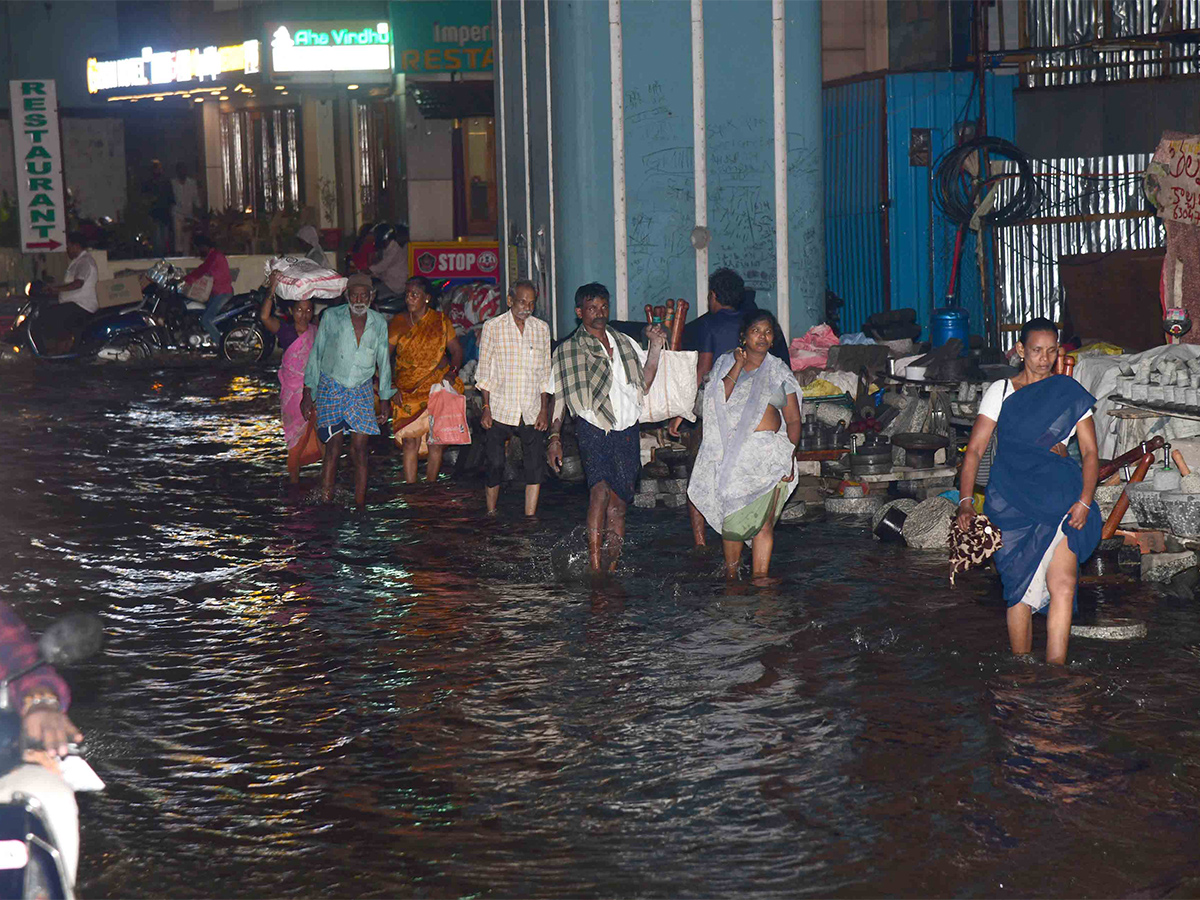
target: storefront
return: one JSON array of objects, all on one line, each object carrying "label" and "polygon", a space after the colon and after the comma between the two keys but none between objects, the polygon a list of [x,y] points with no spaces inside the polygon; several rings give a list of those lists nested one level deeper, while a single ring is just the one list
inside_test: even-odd
[{"label": "storefront", "polygon": [[170,175],[180,161],[198,177],[206,204],[218,217],[268,221],[265,226],[245,225],[236,229],[251,251],[264,244],[279,244],[281,221],[290,229],[301,218],[326,230],[326,246],[333,250],[342,234],[351,234],[362,222],[402,218],[403,198],[397,188],[399,155],[396,150],[399,126],[392,101],[392,48],[389,24],[376,21],[337,20],[333,21],[279,21],[268,23],[263,39],[249,38],[238,46],[159,52],[149,47],[133,59],[88,61],[88,88],[120,111],[131,139],[125,148],[132,196],[148,173],[151,158],[159,158]]},{"label": "storefront", "polygon": [[495,110],[493,95],[493,39],[492,4],[484,0],[462,0],[452,3],[420,2],[390,3],[398,90],[405,93],[407,178],[409,222],[414,239],[434,240],[496,238],[498,217],[496,169]]}]

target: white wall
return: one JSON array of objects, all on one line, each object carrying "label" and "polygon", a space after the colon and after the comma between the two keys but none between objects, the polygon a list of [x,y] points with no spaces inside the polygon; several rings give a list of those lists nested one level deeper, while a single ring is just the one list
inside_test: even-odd
[{"label": "white wall", "polygon": [[125,159],[124,123],[121,119],[111,118],[88,119],[63,118],[61,122],[65,184],[76,199],[79,215],[84,218],[107,216],[115,219],[124,215],[127,203]]},{"label": "white wall", "polygon": [[[116,218],[124,215],[127,202],[125,162],[124,122],[115,118],[78,118],[62,117],[61,134],[65,183],[78,198],[80,215],[86,218],[105,216]],[[13,153],[11,120],[0,120],[0,189],[15,198],[16,183]]]},{"label": "white wall", "polygon": [[407,163],[408,221],[412,240],[449,240],[454,238],[453,225],[453,120],[425,120],[412,98],[406,96],[405,134],[404,138]]}]

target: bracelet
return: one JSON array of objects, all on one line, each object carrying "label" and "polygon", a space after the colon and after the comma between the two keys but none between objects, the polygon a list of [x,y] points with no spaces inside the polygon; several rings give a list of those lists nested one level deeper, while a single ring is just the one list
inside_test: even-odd
[{"label": "bracelet", "polygon": [[57,697],[50,695],[40,695],[28,698],[25,702],[22,713],[23,716],[40,708],[45,708],[56,712],[61,710],[61,704]]},{"label": "bracelet", "polygon": [[960,506],[965,502],[971,503],[973,507],[974,503],[972,498],[965,497],[960,499],[959,504]]},{"label": "bracelet", "polygon": [[552,434],[549,436],[549,440],[557,440],[561,442],[561,438],[559,434]]}]

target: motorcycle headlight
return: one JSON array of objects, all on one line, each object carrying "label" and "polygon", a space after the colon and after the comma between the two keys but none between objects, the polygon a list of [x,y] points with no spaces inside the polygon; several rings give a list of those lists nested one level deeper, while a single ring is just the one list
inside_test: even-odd
[{"label": "motorcycle headlight", "polygon": [[25,296],[30,296],[31,292],[32,282],[27,282],[24,289]]}]

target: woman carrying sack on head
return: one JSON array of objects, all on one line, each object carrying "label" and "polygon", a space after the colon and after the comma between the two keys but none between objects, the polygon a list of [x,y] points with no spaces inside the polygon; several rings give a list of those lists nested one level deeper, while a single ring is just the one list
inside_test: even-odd
[{"label": "woman carrying sack on head", "polygon": [[[389,325],[389,341],[395,351],[394,383],[399,395],[393,399],[393,436],[402,449],[405,480],[409,484],[417,482],[418,457],[429,432],[428,408],[430,389],[444,380],[451,382],[455,391],[463,395],[464,387],[458,375],[463,353],[450,319],[436,308],[429,281],[420,275],[407,280],[405,297],[407,310],[393,317]],[[428,444],[426,479],[430,484],[437,481],[445,445]]]},{"label": "woman carrying sack on head", "polygon": [[[971,502],[981,458],[995,430],[997,441],[983,512],[1000,531],[1002,542],[994,557],[1003,585],[1010,642],[1014,654],[1029,654],[1032,648],[1032,613],[1047,611],[1047,663],[1065,664],[1080,564],[1098,547],[1102,523],[1099,510],[1093,501],[1099,470],[1098,450],[1091,409],[1096,399],[1073,378],[1052,374],[1059,351],[1057,327],[1047,319],[1037,318],[1025,323],[1017,349],[1023,360],[1023,370],[1017,377],[994,383],[984,395],[961,468],[959,509],[956,524],[964,533],[970,530],[975,518]],[[1067,457],[1066,445],[1072,435],[1077,435],[1083,466]]]}]

